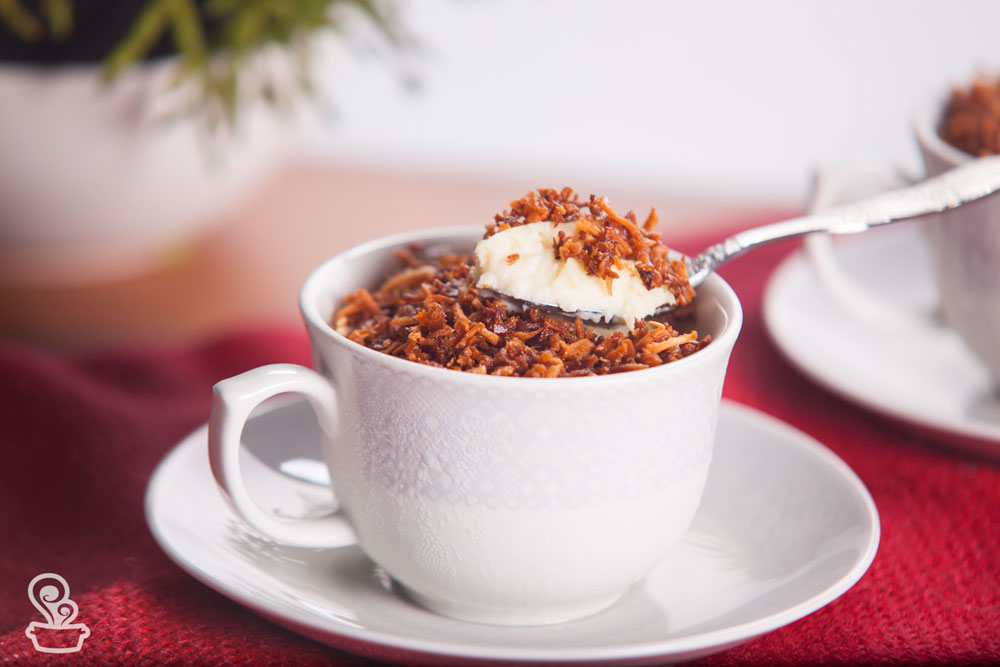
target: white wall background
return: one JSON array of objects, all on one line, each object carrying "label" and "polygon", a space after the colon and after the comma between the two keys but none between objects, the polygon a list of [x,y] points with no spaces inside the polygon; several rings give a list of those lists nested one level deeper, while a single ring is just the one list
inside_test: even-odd
[{"label": "white wall background", "polygon": [[916,168],[918,163],[908,125],[914,106],[923,98],[982,72],[1000,72],[1000,3],[987,0],[790,0],[725,1],[416,0],[403,4],[401,19],[423,48],[401,62],[418,73],[422,86],[416,94],[400,84],[391,58],[358,56],[325,60],[318,76],[328,86],[325,120],[308,130],[303,149],[308,156],[339,164],[456,177],[524,182],[530,187],[600,180],[681,194],[759,203],[800,202],[813,164],[888,159]]}]

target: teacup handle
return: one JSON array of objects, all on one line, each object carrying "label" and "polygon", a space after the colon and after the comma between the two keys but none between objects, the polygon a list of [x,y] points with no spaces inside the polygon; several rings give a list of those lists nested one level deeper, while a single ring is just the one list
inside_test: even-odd
[{"label": "teacup handle", "polygon": [[[806,253],[826,292],[842,310],[883,331],[906,331],[922,337],[940,337],[939,324],[927,314],[908,309],[878,297],[864,284],[849,274],[838,262],[833,251],[831,235],[823,233],[807,235],[804,241]],[[814,175],[810,212],[816,212],[855,199],[875,194],[884,189],[859,191],[859,184],[893,184],[898,186],[911,180],[889,164],[855,164],[842,166],[828,165],[819,167]]]},{"label": "teacup handle", "polygon": [[331,548],[357,543],[355,532],[344,516],[338,513],[316,518],[300,519],[281,518],[264,510],[252,499],[244,484],[239,461],[242,431],[251,413],[264,400],[283,393],[297,393],[305,397],[313,409],[325,438],[332,438],[337,430],[336,394],[329,382],[321,375],[306,367],[290,364],[276,364],[257,368],[217,383],[214,387],[208,434],[208,445],[211,470],[220,489],[236,513],[264,535],[279,543],[298,547]]}]

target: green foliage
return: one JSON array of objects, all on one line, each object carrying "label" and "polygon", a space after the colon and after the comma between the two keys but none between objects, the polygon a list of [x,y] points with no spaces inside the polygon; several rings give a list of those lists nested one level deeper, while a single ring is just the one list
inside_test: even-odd
[{"label": "green foliage", "polygon": [[0,0],[0,22],[6,25],[14,34],[27,41],[36,41],[45,37],[47,33],[54,39],[62,39],[69,35],[72,28],[72,18],[73,14],[71,0],[43,0],[40,4],[41,17],[37,17],[24,7],[19,0]]},{"label": "green foliage", "polygon": [[[346,9],[358,12],[394,45],[399,43],[390,8],[377,0],[205,0],[199,3],[194,0],[146,0],[144,7],[123,39],[111,49],[105,60],[105,79],[111,83],[128,68],[143,60],[165,38],[169,38],[178,56],[177,84],[194,83],[200,91],[199,109],[213,127],[220,122],[232,123],[235,119],[240,92],[240,76],[250,57],[265,45],[279,45],[291,55],[298,86],[308,92],[312,88],[309,66],[308,35],[319,29],[343,29],[340,11]],[[20,0],[0,0],[0,24],[24,40],[63,39],[73,30],[73,0],[40,0],[37,16],[27,9]],[[258,92],[271,103],[278,103],[280,97],[272,82],[262,81]]]}]

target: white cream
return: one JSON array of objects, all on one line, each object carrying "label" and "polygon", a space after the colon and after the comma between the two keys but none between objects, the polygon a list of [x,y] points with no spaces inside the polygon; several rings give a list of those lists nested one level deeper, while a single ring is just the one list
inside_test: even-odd
[{"label": "white cream", "polygon": [[524,301],[553,306],[567,312],[579,311],[580,316],[593,320],[620,318],[631,328],[635,319],[650,316],[661,305],[674,303],[675,297],[665,286],[647,290],[632,260],[623,260],[623,267],[615,270],[620,276],[612,281],[610,294],[604,279],[587,273],[582,263],[574,258],[558,262],[554,257],[553,242],[561,230],[569,236],[575,234],[575,222],[552,224],[547,221],[509,228],[479,242],[474,250],[479,274],[477,285]]}]

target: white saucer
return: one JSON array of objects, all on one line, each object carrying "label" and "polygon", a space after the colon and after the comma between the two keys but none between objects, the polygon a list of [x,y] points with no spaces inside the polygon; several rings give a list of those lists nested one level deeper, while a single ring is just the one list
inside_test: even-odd
[{"label": "white saucer", "polygon": [[[876,303],[885,304],[888,317],[911,312],[919,315],[883,321],[846,308],[824,287],[817,268],[803,248],[790,255],[772,275],[764,295],[763,314],[769,335],[788,360],[817,383],[835,393],[866,408],[933,433],[949,445],[993,456],[1000,456],[1000,398],[994,390],[988,371],[972,354],[958,335],[943,328],[933,318],[936,296],[928,252],[923,243],[919,223],[906,223],[839,238],[832,244],[834,258],[843,272],[868,290]],[[900,185],[883,175],[879,184],[876,168],[856,172],[853,180],[866,179],[868,192]],[[839,187],[845,192],[851,184],[842,182]],[[849,171],[839,179],[851,179]]]},{"label": "white saucer", "polygon": [[[446,619],[417,607],[391,590],[391,584],[356,547],[322,550],[283,547],[263,540],[233,516],[216,488],[208,467],[204,426],[182,441],[159,465],[146,491],[146,519],[158,543],[174,561],[205,584],[284,626],[342,650],[397,661],[492,659],[543,661],[611,660],[631,664],[678,662],[722,650],[799,619],[842,595],[864,574],[876,553],[880,525],[873,501],[860,480],[839,458],[808,436],[764,414],[736,404],[723,403],[716,452],[702,505],[684,542],[640,584],[609,610],[579,621],[542,627],[496,627]],[[258,414],[248,423],[243,439],[258,457],[247,453],[241,463],[251,492],[262,506],[297,516],[324,511],[331,504],[329,487],[296,480],[274,470],[278,450],[298,458],[319,438],[315,421],[300,402]]]}]

